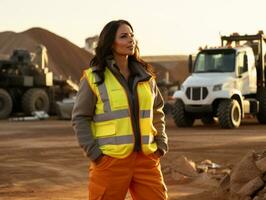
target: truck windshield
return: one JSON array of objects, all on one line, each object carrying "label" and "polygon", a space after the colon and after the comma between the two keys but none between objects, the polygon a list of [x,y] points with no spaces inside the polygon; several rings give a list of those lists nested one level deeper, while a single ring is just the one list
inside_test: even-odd
[{"label": "truck windshield", "polygon": [[195,73],[200,73],[219,72],[233,72],[235,68],[235,51],[231,49],[226,50],[222,49],[224,50],[206,50],[199,53],[196,59],[194,70]]}]

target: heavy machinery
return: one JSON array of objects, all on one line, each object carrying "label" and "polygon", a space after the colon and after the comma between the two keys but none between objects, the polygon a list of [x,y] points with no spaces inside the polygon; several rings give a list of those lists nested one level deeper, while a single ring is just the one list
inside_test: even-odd
[{"label": "heavy machinery", "polygon": [[9,59],[5,60],[0,60],[0,119],[9,117],[12,112],[22,112],[26,115],[31,115],[33,111],[38,111],[40,110],[48,113],[55,112],[55,103],[57,100],[61,100],[69,95],[69,93],[72,89],[69,87],[67,87],[66,81],[54,80],[52,71],[50,72],[43,59],[46,57],[41,54],[39,58],[40,62],[33,62],[32,55],[28,50],[15,49]]},{"label": "heavy machinery", "polygon": [[200,50],[196,57],[194,64],[192,62],[192,56],[190,56],[189,63],[191,74],[183,83],[180,90],[175,92],[173,96],[175,102],[172,113],[175,122],[178,127],[191,127],[196,119],[201,119],[204,124],[210,124],[214,123],[214,119],[218,118],[219,123],[222,128],[235,128],[239,127],[243,118],[247,115],[256,116],[259,123],[266,124],[266,87],[265,48],[266,36],[261,31],[254,35],[245,35],[233,34],[229,36],[221,36],[221,47],[213,48],[208,48]]}]

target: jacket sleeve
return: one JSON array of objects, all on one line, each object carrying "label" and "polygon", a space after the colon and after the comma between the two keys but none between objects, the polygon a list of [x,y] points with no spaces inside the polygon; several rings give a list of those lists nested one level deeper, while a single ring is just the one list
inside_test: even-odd
[{"label": "jacket sleeve", "polygon": [[102,153],[96,141],[93,137],[93,136],[91,128],[91,123],[94,113],[95,106],[97,101],[97,98],[90,87],[89,86],[87,81],[85,77],[83,77],[80,82],[80,85],[78,93],[77,93],[75,102],[72,113],[72,125],[74,129],[78,142],[80,146],[84,151],[85,155],[91,159],[91,160],[95,160],[102,155]]},{"label": "jacket sleeve", "polygon": [[156,130],[157,130],[157,134],[155,137],[155,141],[157,144],[159,150],[162,154],[163,156],[168,150],[168,138],[165,131],[165,116],[163,110],[164,102],[161,94],[155,81],[153,79],[153,89],[155,96],[153,110],[153,124]]}]

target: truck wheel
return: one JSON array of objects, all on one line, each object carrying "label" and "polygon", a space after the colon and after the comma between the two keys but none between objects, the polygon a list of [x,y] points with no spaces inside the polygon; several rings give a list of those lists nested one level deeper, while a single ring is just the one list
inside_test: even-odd
[{"label": "truck wheel", "polygon": [[232,99],[229,99],[221,101],[218,107],[218,113],[217,113],[220,125],[223,128],[228,128],[228,129],[232,128],[236,128],[240,126],[241,120],[241,109],[239,104],[237,100]]},{"label": "truck wheel", "polygon": [[259,113],[257,114],[257,118],[259,122],[259,123],[264,124],[266,124],[266,91],[265,89],[263,90],[264,89],[260,90],[258,94],[259,108]]},{"label": "truck wheel", "polygon": [[2,89],[0,89],[0,119],[3,119],[9,117],[9,116],[12,111],[13,104],[12,99],[8,92],[6,90]]},{"label": "truck wheel", "polygon": [[28,115],[32,115],[32,112],[35,111],[44,111],[48,113],[49,109],[49,98],[46,92],[42,89],[32,88],[34,89],[30,89],[25,92],[22,98],[22,108],[25,114]]},{"label": "truck wheel", "polygon": [[172,113],[173,117],[174,120],[177,127],[191,127],[193,124],[195,120],[194,118],[188,115],[185,111],[183,102],[179,99],[177,99],[173,107]]},{"label": "truck wheel", "polygon": [[212,125],[216,122],[215,121],[213,116],[204,116],[206,117],[202,117],[201,120],[204,125]]}]

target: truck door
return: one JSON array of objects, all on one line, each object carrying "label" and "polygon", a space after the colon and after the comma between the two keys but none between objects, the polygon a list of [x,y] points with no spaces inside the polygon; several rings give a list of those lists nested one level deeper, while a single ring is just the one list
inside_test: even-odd
[{"label": "truck door", "polygon": [[[238,79],[236,82],[236,85],[237,89],[241,91],[243,95],[248,94],[250,94],[249,87],[249,77],[248,68],[248,64],[245,67],[244,62],[244,55],[247,53],[245,52],[239,52],[237,56],[237,66],[236,71]],[[246,62],[249,63],[248,61]]]}]

